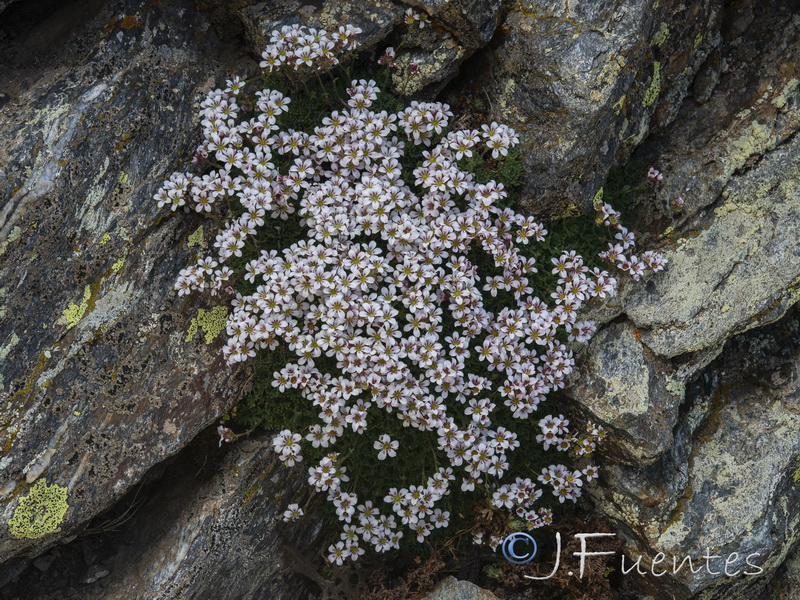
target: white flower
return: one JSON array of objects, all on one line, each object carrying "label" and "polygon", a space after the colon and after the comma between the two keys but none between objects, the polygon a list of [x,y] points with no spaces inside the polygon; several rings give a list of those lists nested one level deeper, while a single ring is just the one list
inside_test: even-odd
[{"label": "white flower", "polygon": [[283,514],[283,522],[295,521],[304,515],[304,511],[300,508],[298,504],[294,503],[288,506],[287,509]]},{"label": "white flower", "polygon": [[395,457],[397,449],[399,448],[399,442],[396,440],[391,440],[389,435],[384,434],[379,437],[377,441],[374,442],[373,446],[376,450],[380,450],[378,456],[379,460],[385,460],[386,457]]}]

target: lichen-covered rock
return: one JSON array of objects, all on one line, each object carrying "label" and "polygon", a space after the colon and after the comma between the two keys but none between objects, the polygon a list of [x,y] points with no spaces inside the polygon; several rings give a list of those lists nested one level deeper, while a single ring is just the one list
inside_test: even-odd
[{"label": "lichen-covered rock", "polygon": [[[179,300],[171,287],[179,270],[202,249],[186,240],[201,222],[190,215],[165,215],[151,199],[161,180],[190,156],[197,142],[196,103],[230,66],[224,46],[189,1],[127,2],[126,13],[95,3],[81,25],[66,29],[60,13],[3,42],[0,75],[12,99],[0,111],[0,234],[0,559],[33,554],[78,531],[84,523],[116,501],[152,466],[178,450],[234,404],[246,385],[247,371],[226,366],[214,337],[224,326],[224,315],[210,306],[199,316],[196,298]],[[15,525],[24,522],[25,502],[45,483],[65,492],[66,511],[53,497],[42,505],[37,536],[26,535]],[[193,318],[202,331],[188,340]]]},{"label": "lichen-covered rock", "polygon": [[[74,542],[54,548],[18,573],[8,574],[9,566],[0,566],[0,598],[20,600],[106,599],[157,598],[162,600],[213,597],[222,599],[265,598],[288,600],[311,598],[286,556],[304,556],[320,531],[319,520],[308,514],[300,523],[282,523],[282,514],[288,504],[307,498],[302,471],[288,469],[278,461],[266,436],[219,447],[213,430],[208,430],[177,455],[147,473],[142,484]],[[284,554],[283,547],[290,546],[294,552]]]},{"label": "lichen-covered rock", "polygon": [[[780,317],[800,296],[797,285],[800,281],[800,183],[800,146],[793,135],[800,127],[800,72],[781,57],[800,54],[800,28],[787,4],[769,3],[736,44],[725,44],[723,62],[729,67],[710,99],[701,106],[689,101],[672,126],[636,153],[639,158],[655,164],[667,175],[659,195],[661,207],[679,196],[685,200],[684,217],[669,233],[671,267],[645,288],[632,287],[625,303],[628,315],[644,332],[644,342],[659,355],[674,356],[721,344],[727,337]],[[776,44],[762,45],[766,35],[775,37]]]},{"label": "lichen-covered rock", "polygon": [[800,298],[800,184],[800,142],[796,138],[768,155],[746,175],[732,180],[721,193],[715,204],[675,235],[673,248],[667,252],[671,267],[643,287],[630,286],[625,305],[628,316],[643,332],[643,342],[659,355],[669,357],[697,351],[720,344],[730,336],[778,318]]},{"label": "lichen-covered rock", "polygon": [[[573,395],[589,413],[606,422],[617,441],[604,465],[605,478],[597,503],[629,541],[629,555],[648,563],[658,553],[701,560],[702,571],[690,577],[685,573],[625,578],[627,588],[659,599],[768,599],[772,592],[769,583],[800,533],[797,487],[793,477],[800,448],[800,414],[797,409],[797,372],[800,361],[797,303],[800,283],[800,144],[796,135],[800,122],[797,66],[781,58],[800,52],[800,28],[790,2],[734,2],[721,20],[718,81],[695,83],[702,97],[685,101],[668,128],[657,130],[633,155],[638,164],[652,164],[665,174],[654,211],[637,211],[638,224],[650,231],[644,241],[661,245],[669,261],[668,269],[641,284],[624,285],[613,323],[602,328],[585,353],[586,380]],[[749,554],[764,576],[726,577],[723,560],[738,552],[738,568]],[[662,215],[670,199],[685,198],[684,212],[670,224]],[[622,397],[607,385],[626,373],[632,396]],[[654,421],[635,420],[623,411],[636,405]],[[707,569],[702,557],[707,547],[722,558]],[[656,450],[633,464],[633,451]],[[644,381],[654,381],[665,387],[652,386],[645,395]],[[664,389],[675,398],[665,406]],[[624,441],[637,440],[629,449]]]},{"label": "lichen-covered rock", "polygon": [[533,210],[559,214],[570,204],[588,208],[595,192],[602,184],[612,163],[625,157],[648,133],[652,116],[657,112],[657,122],[666,123],[673,117],[692,82],[693,75],[719,40],[718,26],[722,2],[701,0],[681,3],[638,1],[619,3],[597,2],[564,3],[558,0],[539,0],[514,5],[502,26],[506,34],[496,52],[487,58],[485,83],[491,99],[494,117],[514,127],[520,133],[526,186],[522,196]]},{"label": "lichen-covered rock", "polygon": [[496,600],[497,596],[469,582],[458,580],[453,577],[447,577],[428,594],[424,596],[424,600]]},{"label": "lichen-covered rock", "polygon": [[427,27],[421,30],[413,28],[405,36],[402,45],[402,50],[398,52],[392,78],[393,88],[403,96],[412,96],[424,91],[425,95],[435,95],[457,72],[458,66],[466,56],[466,49],[460,45],[452,35],[447,32]]},{"label": "lichen-covered rock", "polygon": [[[800,388],[800,312],[795,308],[783,321],[734,339],[687,391],[688,410],[677,431],[675,446],[647,468],[607,465],[607,485],[598,497],[603,510],[624,525],[634,556],[644,555],[645,570],[657,552],[681,558],[690,555],[704,567],[690,578],[685,572],[650,579],[648,586],[654,598],[687,598],[704,589],[708,595],[731,598],[739,584],[754,584],[755,576],[733,579],[724,574],[724,560],[735,552],[740,556],[731,560],[729,572],[742,571],[770,576],[787,555],[800,529],[800,492],[794,480],[800,448],[800,415],[796,401]],[[708,547],[723,559],[715,559],[708,570],[702,556]],[[759,569],[744,564],[747,556]]]},{"label": "lichen-covered rock", "polygon": [[394,89],[404,95],[432,97],[439,93],[458,73],[462,62],[477,50],[486,46],[491,40],[499,23],[501,1],[495,0],[405,0],[407,4],[431,22],[421,27],[417,22],[404,30],[402,40],[398,47],[397,63],[393,76]]}]

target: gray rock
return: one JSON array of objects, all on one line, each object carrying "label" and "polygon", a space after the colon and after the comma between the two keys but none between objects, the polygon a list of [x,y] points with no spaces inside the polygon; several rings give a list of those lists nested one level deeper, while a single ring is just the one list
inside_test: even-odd
[{"label": "gray rock", "polygon": [[519,132],[524,159],[525,187],[521,195],[531,210],[558,215],[571,205],[587,209],[596,191],[602,184],[613,161],[624,162],[630,151],[646,137],[655,111],[657,123],[669,123],[686,94],[695,73],[719,38],[720,2],[655,3],[640,1],[620,3],[599,2],[567,3],[555,0],[540,0],[513,7],[503,25],[506,34],[496,52],[486,62],[487,75],[484,80],[491,99],[493,118],[508,123]]},{"label": "gray rock", "polygon": [[640,332],[627,321],[603,327],[595,336],[587,351],[580,361],[580,375],[565,392],[590,413],[592,420],[599,421],[609,430],[608,441],[604,443],[604,451],[618,460],[632,464],[650,463],[669,449],[674,443],[672,432],[678,417],[678,408],[684,397],[684,384],[669,362],[653,354],[642,344]]},{"label": "gray rock", "polygon": [[796,547],[786,559],[772,585],[773,594],[768,598],[772,599],[800,597],[800,552]]},{"label": "gray rock", "polygon": [[501,1],[494,0],[407,0],[407,4],[430,19],[430,24],[421,28],[416,24],[407,27],[398,48],[397,65],[392,77],[394,90],[404,96],[434,97],[456,76],[463,61],[476,51],[489,43],[497,28]]},{"label": "gray rock", "polygon": [[211,462],[200,478],[194,470],[175,474],[176,479],[161,481],[159,489],[137,513],[128,529],[127,543],[110,562],[111,574],[106,578],[102,592],[95,587],[92,592],[105,600],[116,599],[145,598],[156,589],[160,600],[213,597],[225,600],[276,598],[283,600],[311,599],[298,577],[292,575],[292,567],[283,551],[284,546],[297,547],[303,552],[319,532],[320,522],[310,514],[296,524],[282,524],[282,514],[288,504],[302,501],[308,495],[302,470],[290,470],[280,463],[271,448],[268,435],[259,439],[234,443],[230,448],[216,451],[225,455],[221,460],[209,455]]},{"label": "gray rock", "polygon": [[[687,99],[668,128],[658,130],[633,154],[637,163],[653,165],[665,174],[655,208],[639,205],[636,213],[645,245],[660,245],[670,261],[667,270],[642,283],[626,284],[618,301],[625,319],[606,327],[590,345],[585,358],[588,397],[574,396],[594,415],[615,415],[609,425],[618,441],[604,467],[604,486],[597,493],[598,504],[628,541],[629,557],[642,556],[646,567],[655,555],[700,558],[703,570],[690,578],[687,574],[625,578],[625,586],[634,594],[648,594],[659,600],[675,598],[765,600],[773,597],[772,579],[800,533],[800,514],[794,475],[800,450],[800,421],[797,410],[797,374],[800,357],[797,304],[800,278],[800,189],[800,156],[797,72],[781,58],[800,51],[800,30],[789,3],[771,2],[755,10],[752,3],[738,2],[727,12],[719,35],[727,41],[719,47],[719,81],[703,90],[709,97]],[[741,558],[752,553],[764,576],[726,577],[718,559],[710,574],[701,558],[707,547],[724,558],[736,551]],[[651,386],[645,396],[643,383],[654,373],[683,404],[666,406],[660,388]],[[659,212],[680,195],[686,201],[682,217],[670,223]],[[627,399],[603,390],[610,378],[628,373]],[[620,450],[630,438],[637,441],[629,450],[658,449],[635,464]],[[653,423],[630,419],[624,399],[653,417]],[[613,355],[622,363],[609,365],[602,359]],[[629,338],[635,328],[641,351]]]},{"label": "gray rock", "polygon": [[666,254],[670,262],[669,269],[656,275],[647,286],[629,286],[625,304],[628,317],[644,332],[642,339],[648,347],[661,356],[672,357],[718,345],[732,335],[779,318],[800,296],[797,285],[800,280],[800,189],[797,184],[800,173],[800,141],[795,138],[768,155],[752,170],[728,183],[715,205],[700,215],[676,236]]},{"label": "gray rock", "polygon": [[8,6],[14,2],[16,1],[14,0],[0,0],[0,12],[4,11]]},{"label": "gray rock", "polygon": [[450,33],[436,30],[430,26],[423,29],[413,28],[407,32],[396,59],[396,66],[392,75],[393,89],[402,96],[424,95],[433,97],[458,71],[458,67],[467,54],[465,50]]},{"label": "gray rock", "polygon": [[445,29],[453,36],[459,45],[465,48],[470,53],[488,44],[492,38],[497,27],[502,3],[501,0],[403,0],[404,3],[429,16],[436,25]]},{"label": "gray rock", "polygon": [[53,555],[44,555],[35,559],[32,564],[37,569],[45,573],[50,567],[57,557]]},{"label": "gray rock", "polygon": [[[321,523],[312,510],[298,523],[282,523],[282,512],[293,501],[304,504],[309,495],[301,470],[286,469],[275,457],[267,435],[219,447],[214,430],[206,431],[177,455],[149,470],[141,484],[108,513],[104,513],[74,541],[55,548],[25,570],[8,574],[8,564],[0,565],[0,598],[22,600],[74,597],[84,600],[143,598],[173,599],[217,597],[222,599],[277,598],[284,600],[305,600],[311,597],[295,572],[315,562]],[[84,562],[85,549],[90,544],[101,553],[101,562]],[[47,572],[39,572],[39,562],[47,558]]]},{"label": "gray rock", "polygon": [[[664,239],[671,265],[647,286],[630,286],[624,309],[637,326],[645,331],[644,342],[661,356],[675,356],[721,344],[727,337],[779,318],[799,297],[797,285],[800,280],[800,246],[797,241],[800,224],[800,191],[798,187],[800,147],[794,134],[800,127],[800,95],[796,75],[781,68],[781,56],[800,53],[800,32],[797,25],[778,10],[755,22],[746,39],[731,47],[723,60],[731,66],[709,101],[701,106],[689,102],[669,132],[640,153],[668,175],[659,194],[662,206],[680,195],[686,201],[685,216]],[[778,43],[756,52],[763,35],[777,26],[776,21],[784,26],[775,34]]]},{"label": "gray rock", "polygon": [[[189,340],[187,333],[199,313],[196,298],[178,300],[171,288],[177,273],[199,250],[187,245],[187,237],[201,222],[187,215],[166,216],[150,199],[162,180],[190,156],[197,142],[196,104],[231,64],[223,46],[191,3],[178,0],[154,4],[143,1],[130,4],[124,17],[113,7],[93,6],[94,13],[76,29],[64,29],[58,13],[4,47],[0,76],[15,99],[0,111],[0,194],[5,200],[0,211],[0,513],[0,559],[32,555],[78,531],[84,523],[119,499],[150,467],[175,453],[234,404],[246,386],[247,372],[226,367],[217,343],[204,344],[204,332],[211,342],[211,319],[199,318],[207,329]],[[16,514],[24,522],[25,508],[42,492],[37,510],[46,515],[35,530],[6,526]],[[51,47],[41,44],[51,31]]]}]

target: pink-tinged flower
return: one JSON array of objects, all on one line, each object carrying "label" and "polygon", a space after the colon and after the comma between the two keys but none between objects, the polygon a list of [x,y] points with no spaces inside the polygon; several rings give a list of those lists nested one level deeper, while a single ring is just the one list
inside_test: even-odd
[{"label": "pink-tinged flower", "polygon": [[223,442],[230,443],[235,439],[235,435],[231,429],[221,424],[217,427],[217,432],[220,437],[219,446],[221,447]]}]

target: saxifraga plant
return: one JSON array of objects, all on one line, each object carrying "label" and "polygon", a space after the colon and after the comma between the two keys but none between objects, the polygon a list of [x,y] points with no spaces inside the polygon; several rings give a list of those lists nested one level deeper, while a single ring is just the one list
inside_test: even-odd
[{"label": "saxifraga plant", "polygon": [[[563,415],[545,415],[528,424],[548,394],[563,387],[575,364],[571,347],[589,340],[595,324],[576,318],[584,303],[616,294],[617,279],[600,267],[589,268],[577,252],[564,250],[542,265],[535,258],[548,233],[540,222],[505,205],[508,193],[503,183],[472,172],[518,173],[515,131],[495,122],[476,130],[448,130],[452,114],[447,104],[415,101],[403,109],[371,79],[354,80],[343,90],[333,75],[342,52],[355,50],[359,29],[346,25],[331,33],[297,25],[275,31],[261,63],[265,74],[252,81],[229,80],[225,89],[212,91],[201,105],[203,136],[195,161],[208,165],[205,174],[174,173],[154,196],[160,206],[193,208],[221,223],[212,254],[181,271],[175,286],[180,295],[198,291],[223,296],[232,306],[223,353],[228,363],[257,360],[257,392],[241,410],[242,422],[279,430],[272,443],[281,460],[291,467],[309,458],[308,483],[326,495],[341,524],[340,538],[327,551],[331,564],[359,558],[368,546],[380,553],[398,547],[405,534],[421,543],[481,502],[493,512],[506,511],[508,526],[536,528],[552,522],[552,506],[577,498],[598,469],[587,461],[605,432],[592,422],[573,432]],[[635,236],[619,223],[619,214],[599,197],[594,198],[599,221],[617,233],[600,257],[638,279],[645,269],[661,270],[666,260],[654,251],[632,256]],[[288,87],[338,105],[310,130],[294,129]],[[571,454],[580,465],[552,464],[545,451],[551,448]],[[285,519],[299,518],[304,510],[296,503],[286,508]],[[284,76],[284,83],[264,88],[266,77]],[[389,50],[380,61],[390,67],[394,54]],[[265,393],[264,378],[279,394]],[[232,439],[231,431],[221,426],[222,439]],[[472,528],[478,543],[485,532]]]}]

